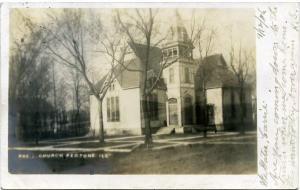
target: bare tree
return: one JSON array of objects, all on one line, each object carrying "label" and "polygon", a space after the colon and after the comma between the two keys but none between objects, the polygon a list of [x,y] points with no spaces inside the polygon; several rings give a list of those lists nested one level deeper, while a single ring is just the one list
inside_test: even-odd
[{"label": "bare tree", "polygon": [[48,103],[48,99],[50,92],[51,86],[52,86],[50,78],[50,65],[51,63],[47,57],[43,57],[36,60],[34,64],[29,68],[30,72],[25,72],[23,80],[19,84],[17,91],[18,93],[14,100],[10,98],[10,106],[16,106],[15,110],[17,115],[17,123],[13,125],[24,132],[22,137],[31,138],[35,139],[36,144],[38,144],[40,136],[40,132],[43,126],[42,119],[42,113],[45,112],[46,107],[51,110]]},{"label": "bare tree", "polygon": [[201,100],[200,105],[204,118],[204,135],[206,138],[206,127],[208,123],[207,112],[207,94],[206,96],[207,80],[208,82],[210,76],[211,70],[205,66],[206,62],[206,58],[211,54],[213,47],[214,41],[216,37],[216,29],[212,27],[213,28],[209,28],[206,23],[206,19],[204,18],[200,20],[196,19],[195,12],[193,11],[192,13],[190,27],[190,38],[192,43],[196,49],[197,53],[199,54],[199,58],[196,62],[202,67],[197,71],[199,71],[198,76],[201,83],[201,88],[202,102]]},{"label": "bare tree", "polygon": [[[154,76],[149,76],[148,73],[151,67],[151,59],[150,55],[154,48],[160,45],[167,37],[157,38],[157,34],[161,34],[159,30],[158,22],[156,20],[156,15],[158,14],[158,10],[154,10],[150,9],[144,9],[143,11],[140,9],[134,9],[134,16],[127,12],[122,12],[122,16],[120,12],[121,11],[117,11],[116,17],[122,31],[127,37],[131,48],[134,54],[141,62],[141,68],[137,69],[133,69],[125,68],[129,71],[135,72],[139,72],[141,77],[141,111],[143,126],[145,126],[145,143],[149,148],[152,144],[152,135],[150,123],[150,107],[149,98],[151,94],[161,80],[161,77],[164,69],[173,63],[177,62],[177,59],[171,60],[166,59],[160,63],[160,67],[158,73]],[[125,16],[126,20],[124,18]]]},{"label": "bare tree", "polygon": [[29,29],[29,35],[25,36],[18,41],[14,41],[13,44],[11,51],[10,49],[11,54],[10,59],[10,73],[9,71],[10,79],[10,85],[9,92],[10,98],[15,98],[18,94],[18,87],[23,80],[26,74],[30,72],[30,68],[35,64],[42,54],[44,49],[42,44],[47,40],[47,36],[40,29],[33,26],[32,22],[25,17],[22,16],[23,22],[25,23],[25,27]]},{"label": "bare tree", "polygon": [[247,49],[243,49],[241,42],[240,43],[238,48],[236,49],[233,44],[231,39],[230,60],[230,66],[237,80],[239,89],[239,99],[241,107],[241,118],[240,116],[241,122],[240,133],[243,134],[245,133],[245,126],[244,119],[247,107],[246,108],[245,95],[245,90],[247,83],[248,80],[250,76],[250,71],[253,67],[254,60],[253,53],[250,51],[245,50]]},{"label": "bare tree", "polygon": [[207,26],[206,19],[204,18],[200,20],[197,19],[195,15],[195,11],[192,12],[190,27],[190,37],[192,44],[196,47],[196,51],[197,50],[201,61],[210,54],[213,48],[214,40],[216,36],[216,28],[210,27]]},{"label": "bare tree", "polygon": [[50,69],[51,65],[51,60],[47,57],[43,57],[35,67],[34,71],[32,73],[28,79],[27,77],[27,85],[22,86],[26,92],[27,90],[27,98],[25,94],[25,98],[31,101],[31,106],[27,106],[26,110],[28,107],[33,115],[33,126],[34,136],[36,144],[40,143],[39,142],[40,134],[43,126],[42,123],[42,113],[43,113],[45,109],[44,105],[48,100],[48,96],[50,95],[51,87],[52,85],[50,81],[51,71]]},{"label": "bare tree", "polygon": [[[10,80],[9,85],[9,112],[11,117],[16,118],[9,121],[17,122],[9,126],[10,133],[12,133],[18,138],[20,138],[20,119],[21,115],[22,105],[25,105],[24,101],[20,100],[25,94],[27,95],[28,89],[23,88],[28,84],[28,81],[36,75],[36,71],[41,63],[44,51],[43,44],[48,38],[39,27],[35,27],[31,21],[31,20],[27,18],[20,14],[19,17],[25,25],[20,32],[24,33],[23,38],[12,41],[10,52],[10,57],[9,61],[10,65],[9,70],[9,76]],[[45,69],[40,68],[43,72]],[[44,93],[47,94],[46,90]]]},{"label": "bare tree", "polygon": [[[53,25],[54,26],[44,26],[43,28],[52,39],[52,42],[47,44],[47,48],[51,54],[55,57],[57,61],[75,70],[80,74],[87,85],[91,94],[96,98],[98,102],[99,121],[100,131],[99,140],[102,144],[104,141],[103,117],[102,106],[102,102],[109,87],[114,80],[115,59],[121,62],[124,60],[126,49],[113,47],[115,51],[117,49],[121,51],[119,54],[115,54],[114,58],[110,64],[111,66],[109,73],[106,77],[106,81],[102,87],[98,88],[95,82],[94,83],[89,73],[89,60],[86,52],[91,48],[91,44],[94,44],[95,36],[98,40],[102,41],[103,33],[101,19],[97,17],[97,27],[89,26],[87,22],[90,19],[96,19],[94,18],[86,18],[87,14],[79,9],[71,9],[73,10],[64,9],[59,17],[54,14],[50,15]],[[106,62],[102,59],[99,63],[104,68]],[[90,31],[98,29],[96,32]]]},{"label": "bare tree", "polygon": [[[79,132],[80,113],[82,106],[82,105],[86,99],[84,96],[86,96],[89,94],[85,91],[85,87],[83,83],[82,75],[76,70],[72,70],[74,69],[70,70],[71,79],[70,86],[70,90],[72,94],[73,99],[72,103],[73,107],[72,116],[72,121],[75,128],[76,134],[77,136]],[[87,94],[82,94],[85,93]]]}]

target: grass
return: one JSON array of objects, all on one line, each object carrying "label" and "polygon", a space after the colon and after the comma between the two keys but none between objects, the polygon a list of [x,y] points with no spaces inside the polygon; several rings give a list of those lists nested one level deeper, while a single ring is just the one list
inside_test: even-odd
[{"label": "grass", "polygon": [[73,144],[69,145],[62,145],[58,147],[71,148],[96,148],[108,146],[122,145],[125,143],[119,142],[107,142],[103,143],[97,142],[90,142],[86,143]]},{"label": "grass", "polygon": [[[112,155],[109,159],[105,159],[97,157],[92,159],[73,158],[39,159],[23,159],[25,160],[16,159],[15,152],[10,152],[10,160],[9,164],[11,169],[14,173],[28,173],[53,174],[57,173],[82,174],[253,174],[257,173],[257,152],[256,144],[198,144],[196,145],[192,145],[176,147],[173,147],[161,150],[147,150],[142,148],[130,153],[112,153]],[[96,152],[97,155],[104,152]]]},{"label": "grass", "polygon": [[231,145],[227,144],[221,145],[220,144],[216,145],[208,144],[210,145],[194,145],[171,148],[155,151],[148,151],[134,152],[127,156],[121,159],[114,159],[114,166],[110,172],[110,173],[131,174],[254,174],[257,172],[257,168],[256,159],[257,161],[256,145]]}]

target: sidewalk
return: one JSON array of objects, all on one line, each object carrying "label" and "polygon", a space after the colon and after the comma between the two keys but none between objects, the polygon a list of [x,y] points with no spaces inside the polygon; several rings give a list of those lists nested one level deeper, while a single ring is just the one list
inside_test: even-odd
[{"label": "sidewalk", "polygon": [[[53,142],[55,144],[42,146],[34,147],[13,147],[8,149],[11,150],[34,151],[49,151],[58,152],[63,151],[63,152],[67,151],[91,152],[95,151],[128,153],[133,151],[137,148],[144,143],[144,136],[140,136],[118,137],[107,138],[104,145],[103,144],[99,144],[98,140],[81,140],[87,137],[69,138],[65,139],[58,144],[56,140],[46,141],[42,141],[41,144]],[[216,133],[210,132],[212,133],[207,133],[207,137],[205,139],[202,133],[197,135],[193,134],[161,135],[153,135],[153,145],[152,150],[159,150],[167,148],[199,144],[246,144],[244,143],[252,144],[256,142],[249,141],[251,142],[246,141],[250,139],[256,138],[256,132],[249,132],[242,136],[237,132],[222,132]],[[239,142],[235,141],[239,140]]]}]

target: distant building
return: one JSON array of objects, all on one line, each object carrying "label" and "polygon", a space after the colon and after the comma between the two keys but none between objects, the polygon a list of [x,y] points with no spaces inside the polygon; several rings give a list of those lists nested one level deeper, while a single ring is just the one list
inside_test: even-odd
[{"label": "distant building", "polygon": [[[206,103],[208,107],[208,115],[209,119],[212,119],[218,130],[236,130],[240,127],[242,114],[240,101],[239,94],[239,86],[237,82],[236,76],[234,76],[233,72],[229,70],[227,65],[222,55],[220,53],[215,55],[209,56],[203,59],[202,63],[198,64],[196,71],[195,78],[196,110],[198,118],[196,123],[200,124],[204,124],[204,113],[203,113],[205,101],[206,96]],[[247,129],[252,126],[253,119],[252,118],[252,96],[251,88],[248,84],[244,89],[244,99],[245,103],[244,124]]]},{"label": "distant building", "polygon": [[[149,75],[157,76],[160,66],[163,61],[167,61],[178,60],[163,70],[162,78],[150,98],[150,106],[151,126],[154,132],[165,126],[173,128],[178,132],[182,132],[189,131],[193,128],[200,128],[204,126],[205,122],[204,117],[208,117],[209,122],[215,124],[218,130],[236,130],[239,126],[241,109],[238,93],[239,88],[234,75],[228,68],[222,55],[219,54],[206,57],[203,61],[193,59],[193,46],[181,19],[179,14],[176,12],[176,22],[170,27],[169,34],[167,41],[161,49],[157,47],[151,47]],[[104,129],[107,134],[142,134],[144,128],[141,121],[141,79],[140,72],[129,71],[125,69],[138,69],[142,67],[141,62],[138,58],[133,58],[125,63],[126,68],[120,66],[115,70],[116,79],[111,86],[104,99],[103,106]],[[91,128],[96,136],[99,132],[99,118],[97,106],[97,100],[92,95],[90,98],[90,110]],[[246,87],[245,99],[247,103],[247,110],[244,117],[246,122],[250,124],[252,120],[251,95],[251,89]],[[98,84],[99,88],[105,83],[106,77],[105,76]],[[145,45],[140,45],[140,54],[145,50]],[[204,114],[204,105],[209,107],[209,112]],[[206,105],[205,104],[204,97],[206,97]]]}]

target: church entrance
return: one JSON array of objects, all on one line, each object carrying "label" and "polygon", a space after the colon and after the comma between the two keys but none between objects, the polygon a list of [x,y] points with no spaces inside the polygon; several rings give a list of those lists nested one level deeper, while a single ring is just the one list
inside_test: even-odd
[{"label": "church entrance", "polygon": [[193,112],[192,97],[190,96],[186,96],[184,99],[184,122],[185,120],[184,124],[189,125],[189,124],[193,124]]},{"label": "church entrance", "polygon": [[177,104],[177,99],[173,98],[171,98],[170,100],[169,98],[168,104],[169,120],[169,125],[178,125],[178,119]]}]

